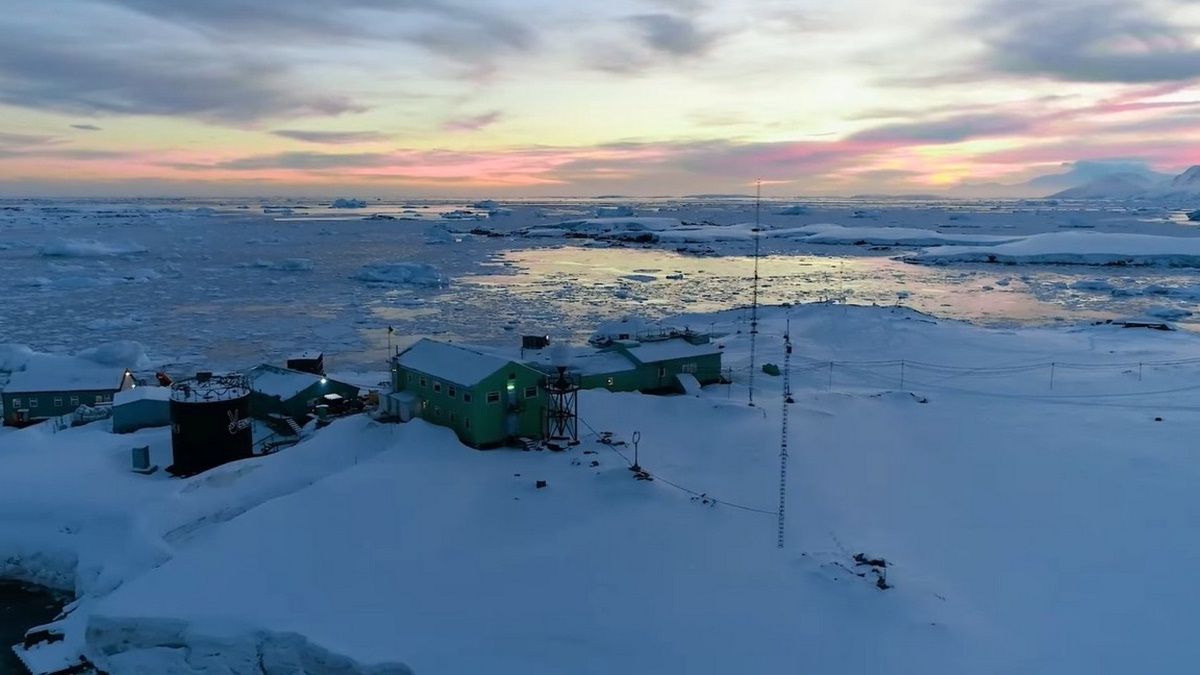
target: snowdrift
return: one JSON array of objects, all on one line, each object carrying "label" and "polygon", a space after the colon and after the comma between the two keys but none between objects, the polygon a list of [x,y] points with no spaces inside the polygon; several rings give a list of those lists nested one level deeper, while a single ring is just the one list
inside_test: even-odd
[{"label": "snowdrift", "polygon": [[1118,233],[1078,232],[1056,232],[1032,235],[992,246],[948,246],[933,248],[900,258],[910,262],[937,264],[976,262],[1015,264],[1042,264],[1181,267],[1186,268],[1200,267],[1200,238]]}]

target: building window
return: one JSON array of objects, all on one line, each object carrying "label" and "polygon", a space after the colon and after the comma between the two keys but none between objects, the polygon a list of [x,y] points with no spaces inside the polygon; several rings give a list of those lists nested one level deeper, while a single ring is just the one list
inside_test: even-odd
[{"label": "building window", "polygon": [[19,408],[21,405],[21,399],[19,398],[13,398],[12,400],[12,404],[14,408]]},{"label": "building window", "polygon": [[79,400],[78,396],[71,396],[70,399],[70,405],[72,406],[76,406],[76,408],[79,404]]},{"label": "building window", "polygon": [[427,379],[424,375],[419,378],[419,385],[423,388],[427,386]]},{"label": "building window", "polygon": [[435,380],[433,383],[433,391],[436,393],[440,393],[442,390],[442,383]]},{"label": "building window", "polygon": [[472,402],[472,396],[470,392],[464,391],[462,397],[463,403],[468,403]]},{"label": "building window", "polygon": [[680,370],[684,373],[695,374],[698,370],[696,362],[690,362],[682,365]]},{"label": "building window", "polygon": [[411,372],[406,372],[406,382],[411,383],[412,383],[413,379],[413,373]]},{"label": "building window", "polygon": [[452,399],[457,397],[456,387],[452,385],[447,385],[447,395]]},{"label": "building window", "polygon": [[500,392],[488,392],[486,395],[486,402],[489,404],[494,404],[499,403],[500,399]]},{"label": "building window", "polygon": [[441,410],[440,406],[435,405],[434,408],[434,417],[440,419],[441,415]]},{"label": "building window", "polygon": [[664,366],[660,366],[658,369],[658,377],[661,378],[665,378],[667,374],[667,368]]},{"label": "building window", "polygon": [[527,386],[524,390],[524,396],[526,399],[535,398],[537,395],[537,386]]},{"label": "building window", "polygon": [[614,377],[611,376],[607,377],[606,382],[607,386],[614,386],[615,382]]},{"label": "building window", "polygon": [[55,407],[60,407],[63,405],[61,397],[56,397],[53,399],[53,403]]},{"label": "building window", "polygon": [[28,407],[32,409],[33,408],[37,408],[39,402],[38,398],[34,397],[29,400],[29,404]]},{"label": "building window", "polygon": [[428,409],[428,401],[426,400],[422,400],[421,403],[421,407],[422,411],[424,411]]}]

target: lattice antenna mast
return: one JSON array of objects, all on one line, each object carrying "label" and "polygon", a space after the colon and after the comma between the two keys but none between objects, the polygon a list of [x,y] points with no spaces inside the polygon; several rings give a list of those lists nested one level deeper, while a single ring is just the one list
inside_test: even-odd
[{"label": "lattice antenna mast", "polygon": [[761,179],[756,184],[755,222],[753,234],[754,242],[754,269],[752,298],[751,321],[750,368],[748,380],[748,387],[749,405],[754,407],[754,384],[756,349],[756,340],[758,332],[758,298],[759,278],[760,237]]},{"label": "lattice antenna mast", "polygon": [[790,339],[790,318],[786,326],[784,339],[785,345],[783,398],[781,417],[780,463],[779,480],[779,497],[777,519],[777,547],[782,550],[785,543],[785,516],[787,481],[788,444],[788,418],[789,404],[793,402],[790,387],[790,361],[792,350]]}]

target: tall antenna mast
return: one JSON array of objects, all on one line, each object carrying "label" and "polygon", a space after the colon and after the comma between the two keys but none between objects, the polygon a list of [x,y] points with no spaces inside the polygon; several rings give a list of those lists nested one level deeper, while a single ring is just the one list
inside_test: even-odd
[{"label": "tall antenna mast", "polygon": [[754,270],[752,300],[751,327],[750,334],[751,339],[750,350],[750,367],[748,383],[749,406],[754,406],[754,385],[756,346],[756,339],[758,332],[758,297],[759,275],[760,235],[761,187],[761,180],[757,180],[756,185],[755,224],[753,232],[754,238]]},{"label": "tall antenna mast", "polygon": [[793,402],[790,387],[790,359],[792,351],[792,346],[790,340],[790,317],[786,325],[784,340],[785,344],[784,377],[783,398],[781,417],[780,469],[779,478],[779,500],[777,518],[777,547],[783,550],[785,541],[785,513],[787,481],[788,441],[788,405]]}]

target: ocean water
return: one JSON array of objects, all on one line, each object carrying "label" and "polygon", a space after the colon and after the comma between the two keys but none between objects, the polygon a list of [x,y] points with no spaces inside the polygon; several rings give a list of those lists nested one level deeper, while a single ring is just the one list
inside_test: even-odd
[{"label": "ocean water", "polygon": [[59,593],[43,588],[26,584],[0,581],[0,675],[11,675],[22,674],[26,672],[20,662],[12,652],[10,647],[21,642],[26,631],[30,628],[53,620],[61,609],[65,601]]}]

